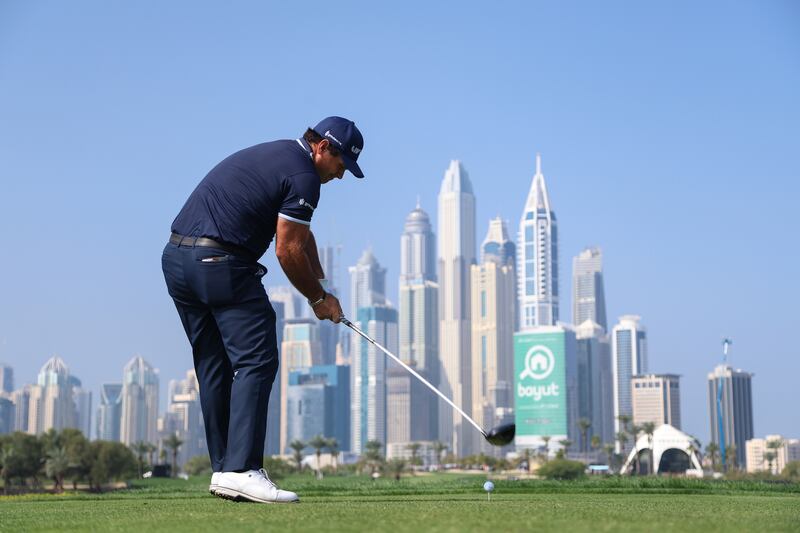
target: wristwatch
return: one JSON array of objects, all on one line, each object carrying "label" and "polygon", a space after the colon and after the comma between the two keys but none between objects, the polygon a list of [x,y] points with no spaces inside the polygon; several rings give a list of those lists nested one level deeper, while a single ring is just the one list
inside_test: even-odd
[{"label": "wristwatch", "polygon": [[327,293],[328,292],[323,291],[323,294],[318,300],[314,301],[308,300],[309,305],[313,308],[314,308],[320,304],[325,300]]}]

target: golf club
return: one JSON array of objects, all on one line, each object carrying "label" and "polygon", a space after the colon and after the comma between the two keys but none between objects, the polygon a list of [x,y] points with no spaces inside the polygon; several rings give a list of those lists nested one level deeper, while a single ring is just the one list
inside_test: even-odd
[{"label": "golf club", "polygon": [[515,433],[515,424],[503,424],[487,432],[483,429],[469,416],[459,407],[418,373],[393,354],[380,344],[366,334],[346,318],[342,317],[341,322],[382,351],[423,383],[451,406],[476,428],[484,437],[489,443],[495,446],[503,446],[508,444],[514,439]]}]

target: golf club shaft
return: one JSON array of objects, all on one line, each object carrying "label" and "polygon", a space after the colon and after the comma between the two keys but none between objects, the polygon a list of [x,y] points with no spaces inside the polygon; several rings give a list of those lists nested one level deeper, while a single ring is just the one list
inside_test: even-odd
[{"label": "golf club shaft", "polygon": [[341,322],[382,351],[423,383],[451,406],[459,413],[486,437],[486,432],[469,416],[458,406],[423,377],[413,369],[361,330],[346,318],[342,317]]}]

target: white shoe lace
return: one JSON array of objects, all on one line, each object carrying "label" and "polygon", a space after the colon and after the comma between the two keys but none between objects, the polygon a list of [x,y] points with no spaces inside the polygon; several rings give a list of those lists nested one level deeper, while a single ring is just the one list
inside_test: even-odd
[{"label": "white shoe lace", "polygon": [[263,468],[259,469],[259,472],[273,488],[277,489],[277,487],[273,481],[269,478],[267,471]]}]

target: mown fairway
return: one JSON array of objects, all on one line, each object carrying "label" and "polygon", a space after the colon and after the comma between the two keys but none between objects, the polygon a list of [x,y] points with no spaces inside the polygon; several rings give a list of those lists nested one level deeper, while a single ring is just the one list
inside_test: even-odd
[{"label": "mown fairway", "polygon": [[0,497],[0,530],[7,531],[52,530],[185,531],[269,530],[274,531],[480,531],[492,532],[525,531],[800,531],[800,486],[685,480],[594,479],[580,482],[498,481],[490,502],[481,488],[484,476],[441,475],[372,482],[365,478],[327,478],[320,483],[306,476],[286,478],[279,484],[300,494],[302,503],[295,505],[262,505],[228,502],[206,494],[207,479],[138,481],[134,489],[102,494],[33,495]]}]

